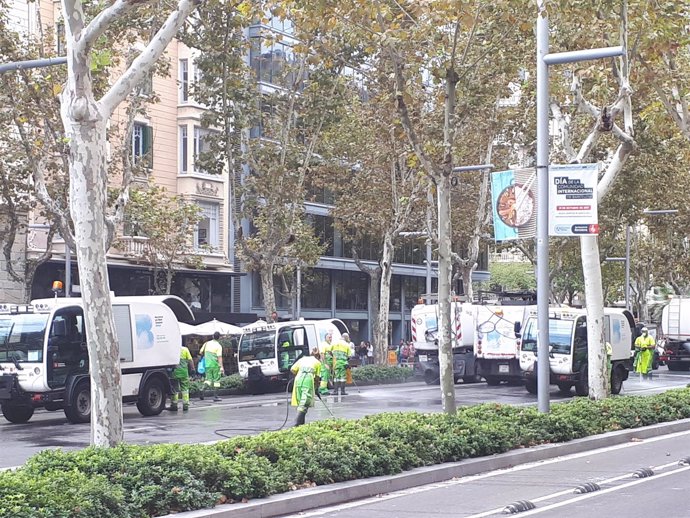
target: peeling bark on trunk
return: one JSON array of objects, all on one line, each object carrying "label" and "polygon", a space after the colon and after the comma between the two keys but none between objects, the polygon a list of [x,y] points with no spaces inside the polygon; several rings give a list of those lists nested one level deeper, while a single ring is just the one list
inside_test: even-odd
[{"label": "peeling bark on trunk", "polygon": [[[378,309],[375,322],[375,330],[374,334],[376,342],[376,346],[380,355],[380,363],[384,365],[387,361],[387,355],[390,302],[390,286],[392,271],[392,264],[394,252],[394,248],[391,236],[387,233],[384,237],[383,250],[380,265],[380,272],[379,276],[380,284],[379,292]],[[404,300],[402,303],[404,308]]]},{"label": "peeling bark on trunk", "polygon": [[456,410],[453,365],[453,356],[451,336],[451,279],[452,275],[451,244],[451,186],[450,175],[442,175],[437,181],[438,205],[439,255],[438,299],[439,309],[438,335],[439,341],[439,362],[442,397],[442,402],[445,414],[454,414]]},{"label": "peeling bark on trunk", "polygon": [[[70,142],[70,207],[75,229],[76,251],[82,298],[89,303],[84,305],[84,317],[87,334],[91,384],[91,445],[111,447],[123,441],[121,378],[118,345],[114,329],[106,259],[106,242],[107,230],[105,217],[107,205],[107,162],[102,144],[106,139],[106,121],[96,116],[74,121],[63,117]],[[73,109],[71,103],[63,103],[65,112]],[[95,105],[88,108],[91,114],[98,113]],[[85,102],[75,94],[76,103]]]},{"label": "peeling bark on trunk", "polygon": [[276,310],[275,295],[273,279],[273,273],[274,267],[273,263],[265,263],[260,272],[262,291],[267,322],[271,322],[271,316]]},{"label": "peeling bark on trunk", "polygon": [[610,393],[610,381],[607,374],[607,357],[605,348],[604,327],[604,303],[601,276],[601,267],[597,236],[583,236],[580,241],[581,247],[581,256],[583,269],[588,274],[584,276],[585,292],[587,304],[588,367],[589,398],[596,400],[605,399]]}]

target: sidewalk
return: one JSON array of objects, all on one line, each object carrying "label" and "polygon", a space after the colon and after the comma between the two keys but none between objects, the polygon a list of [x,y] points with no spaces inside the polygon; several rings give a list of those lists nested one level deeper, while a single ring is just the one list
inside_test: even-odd
[{"label": "sidewalk", "polygon": [[453,478],[464,477],[519,465],[592,450],[672,433],[690,430],[690,418],[636,429],[618,431],[557,444],[542,445],[533,448],[521,449],[494,456],[469,459],[464,461],[420,468],[392,476],[379,477],[333,484],[291,492],[249,502],[219,506],[214,509],[178,513],[167,517],[184,518],[248,518],[280,516],[365,498],[377,495],[445,481]]}]

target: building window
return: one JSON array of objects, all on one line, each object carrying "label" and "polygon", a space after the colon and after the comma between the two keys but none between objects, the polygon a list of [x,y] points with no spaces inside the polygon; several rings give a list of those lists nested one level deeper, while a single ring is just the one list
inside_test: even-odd
[{"label": "building window", "polygon": [[279,41],[275,41],[262,44],[262,39],[258,37],[253,37],[250,48],[250,64],[258,80],[258,81],[280,86],[292,87],[295,79],[293,67],[294,61],[294,54],[291,46]]},{"label": "building window", "polygon": [[334,272],[336,292],[336,309],[349,310],[367,310],[368,304],[368,276],[362,272],[340,271]]},{"label": "building window", "polygon": [[306,309],[331,309],[331,279],[328,270],[315,269],[302,272],[302,284],[301,288],[302,298],[302,307]]},{"label": "building window", "polygon": [[179,127],[180,133],[180,172],[184,173],[188,173],[188,130],[186,125],[184,125]]},{"label": "building window", "polygon": [[143,159],[145,167],[151,168],[153,166],[152,155],[152,142],[153,138],[152,131],[152,127],[141,123],[135,123],[133,127],[132,136],[132,156],[136,164]]},{"label": "building window", "polygon": [[201,218],[195,231],[194,240],[196,250],[205,247],[217,248],[219,245],[219,236],[220,232],[219,225],[219,204],[199,202],[198,204],[201,210]]},{"label": "building window", "polygon": [[334,244],[335,236],[333,222],[333,218],[330,216],[324,216],[312,214],[307,214],[307,222],[313,227],[315,235],[319,238],[320,244],[325,245],[325,249],[323,253],[324,256],[334,256]]},{"label": "building window", "polygon": [[179,71],[180,93],[180,102],[187,102],[189,99],[189,63],[188,59],[179,59]]},{"label": "building window", "polygon": [[64,21],[59,21],[56,26],[56,50],[58,56],[63,56],[66,54],[65,35],[65,26]]},{"label": "building window", "polygon": [[209,144],[207,138],[211,133],[210,130],[199,127],[194,127],[194,161],[195,163],[194,168],[195,172],[200,173],[206,172],[202,165],[203,155],[209,151]]}]

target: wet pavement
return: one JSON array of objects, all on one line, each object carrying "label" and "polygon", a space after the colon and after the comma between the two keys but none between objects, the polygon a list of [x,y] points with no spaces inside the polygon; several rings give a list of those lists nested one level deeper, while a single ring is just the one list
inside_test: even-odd
[{"label": "wet pavement", "polygon": [[[220,403],[194,399],[189,412],[168,412],[152,417],[142,417],[133,405],[125,405],[124,414],[125,441],[135,444],[147,444],[177,442],[186,443],[199,443],[219,440],[226,436],[257,433],[291,426],[295,410],[289,406],[289,397],[285,392],[253,396],[225,396]],[[349,387],[347,396],[326,398],[308,412],[307,422],[335,417],[352,419],[383,412],[416,411],[421,412],[442,412],[439,387],[414,382],[405,384],[367,387]],[[28,423],[19,425],[9,423],[0,419],[0,436],[3,446],[0,456],[0,468],[20,465],[35,453],[48,448],[78,449],[89,445],[89,424],[74,425],[67,422],[62,411],[50,412],[40,409]],[[456,384],[456,399],[459,406],[489,402],[526,405],[536,403],[536,397],[527,393],[524,387],[504,384],[494,387],[481,383],[466,385]],[[649,394],[686,386],[690,381],[690,374],[670,372],[663,366],[652,380],[640,380],[634,376],[625,382],[622,394]],[[555,402],[567,399],[558,393],[556,387],[552,387],[551,400]]]}]

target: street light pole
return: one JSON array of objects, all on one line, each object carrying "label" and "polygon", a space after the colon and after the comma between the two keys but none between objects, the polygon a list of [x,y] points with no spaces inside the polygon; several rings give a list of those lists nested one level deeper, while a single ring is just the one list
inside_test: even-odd
[{"label": "street light pole", "polygon": [[563,64],[581,61],[614,57],[624,55],[625,51],[621,46],[555,53],[549,53],[549,27],[546,0],[537,0],[536,42],[537,46],[537,89],[536,93],[537,127],[537,148],[536,157],[537,179],[537,313],[538,355],[537,359],[538,407],[539,412],[549,412],[550,407],[549,396],[550,374],[549,349],[549,321],[548,314],[550,289],[549,270],[548,218],[549,152],[549,65]]}]

